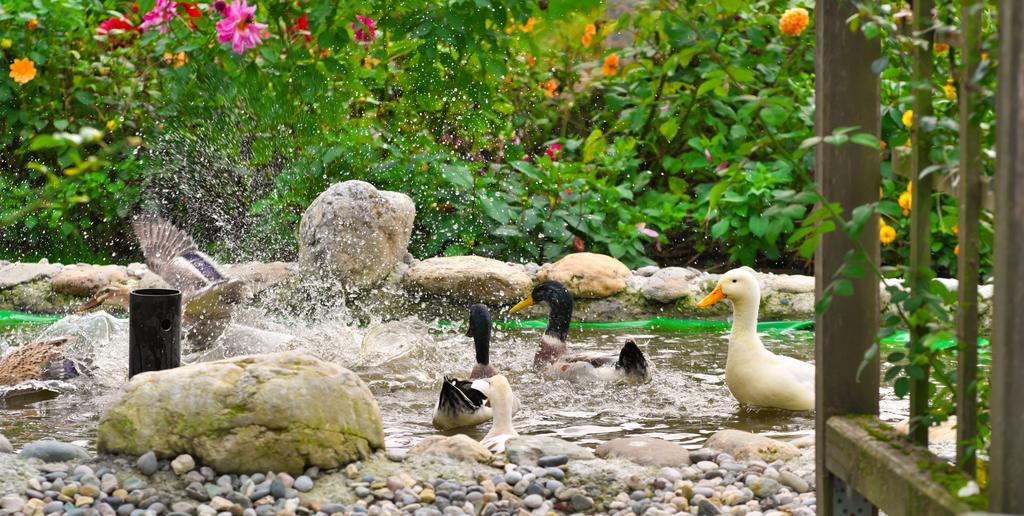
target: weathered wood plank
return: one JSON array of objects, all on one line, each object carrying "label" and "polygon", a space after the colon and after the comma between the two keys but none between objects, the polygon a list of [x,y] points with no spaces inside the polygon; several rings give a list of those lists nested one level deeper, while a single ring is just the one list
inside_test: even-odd
[{"label": "weathered wood plank", "polygon": [[953,467],[934,456],[924,447],[907,441],[891,428],[872,417],[863,416],[847,417],[837,416],[829,419],[825,428],[830,448],[826,465],[830,471],[891,516],[914,515],[953,515],[984,508],[984,498],[977,495],[967,499],[957,497],[951,490],[958,490],[969,480],[966,475],[959,475]]},{"label": "weathered wood plank", "polygon": [[[825,457],[829,452],[824,423],[832,415],[854,413],[878,414],[879,367],[877,360],[857,377],[857,369],[867,351],[875,340],[879,321],[879,304],[877,278],[866,275],[854,281],[854,295],[845,297],[835,297],[827,313],[816,315],[816,377],[817,505],[821,514],[828,515],[832,510],[832,479],[825,465]],[[878,136],[880,129],[880,78],[871,72],[871,63],[880,55],[879,40],[866,40],[859,31],[851,31],[846,20],[857,11],[850,1],[818,0],[816,6],[816,135],[830,135],[835,128],[855,126],[860,130]],[[848,144],[843,146],[819,145],[816,150],[817,183],[820,191],[829,201],[840,202],[847,217],[856,206],[877,201],[880,178],[880,153],[866,147]],[[848,237],[840,231],[823,236],[815,255],[816,295],[820,298],[852,245]],[[878,222],[874,217],[865,227],[860,240],[870,260],[879,261]]]},{"label": "weathered wood plank", "polygon": [[[920,176],[921,172],[930,165],[930,147],[927,143],[927,133],[921,120],[933,115],[932,100],[933,51],[934,31],[928,29],[934,24],[931,14],[934,8],[934,0],[913,0],[913,31],[915,37],[926,43],[914,45],[913,58],[912,83],[916,85],[913,94],[912,146],[911,150],[912,194],[909,282],[912,296],[921,296],[929,290],[927,271],[930,267],[931,249],[931,198],[933,191],[933,176]],[[921,366],[925,373],[922,378],[910,380],[910,415],[911,421],[909,437],[920,444],[927,444],[928,428],[919,418],[928,413],[929,372],[926,366]],[[910,329],[910,350],[915,353],[924,353],[923,340],[929,330],[921,325],[912,325]]]},{"label": "weathered wood plank", "polygon": [[1024,177],[1024,43],[1024,3],[1017,0],[1000,0],[1000,23],[999,82],[997,97],[997,126],[996,219],[994,243],[994,276],[996,284],[993,303],[992,376],[990,404],[992,436],[989,469],[990,510],[994,512],[1024,513],[1024,441],[1019,434],[1024,425],[1024,320],[1019,313],[1024,303]]},{"label": "weathered wood plank", "polygon": [[972,79],[980,62],[981,44],[981,15],[984,4],[978,0],[961,0],[961,21],[963,41],[959,79],[960,140],[959,194],[960,210],[958,228],[958,298],[957,327],[958,349],[957,378],[957,461],[966,473],[975,475],[976,463],[972,442],[977,434],[977,414],[978,406],[976,385],[978,361],[977,345],[978,335],[979,227],[981,204],[981,160],[980,125],[974,122],[972,106],[977,103],[979,87]]}]

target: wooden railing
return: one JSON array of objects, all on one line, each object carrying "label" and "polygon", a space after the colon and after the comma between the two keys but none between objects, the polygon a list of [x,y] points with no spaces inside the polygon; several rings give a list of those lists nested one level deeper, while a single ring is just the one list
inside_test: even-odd
[{"label": "wooden railing", "polygon": [[[1024,1],[1000,1],[1000,38],[996,188],[983,178],[979,124],[973,114],[981,89],[975,72],[980,65],[982,0],[961,0],[961,33],[944,41],[956,42],[962,60],[958,76],[960,159],[954,178],[921,173],[928,168],[929,147],[921,119],[931,115],[932,96],[934,0],[914,0],[913,36],[928,43],[914,47],[912,145],[908,156],[895,155],[894,170],[903,171],[912,180],[911,257],[908,278],[912,295],[925,293],[931,252],[931,199],[936,190],[958,197],[960,207],[958,241],[957,374],[955,398],[957,409],[957,468],[928,453],[928,425],[918,424],[928,412],[929,374],[912,380],[910,391],[911,432],[909,438],[900,437],[878,419],[879,365],[877,357],[858,377],[856,369],[875,340],[880,321],[877,279],[868,275],[854,281],[854,295],[836,298],[816,320],[818,510],[823,514],[869,514],[880,508],[889,514],[957,514],[986,508],[992,512],[1024,514],[1024,440],[1013,433],[1024,427],[1024,317],[1016,313],[1024,302],[1024,100]],[[879,55],[879,44],[850,29],[847,22],[857,11],[848,0],[817,0],[816,95],[816,134],[824,137],[839,127],[852,127],[879,136],[879,79],[870,68]],[[959,489],[977,472],[972,444],[977,434],[979,222],[984,206],[995,210],[994,300],[990,456],[987,500]],[[825,198],[842,206],[847,217],[855,207],[877,201],[880,164],[879,153],[857,146],[821,146],[816,151],[817,184]],[[834,233],[822,237],[815,259],[816,292],[821,296],[853,245],[846,234]],[[877,264],[879,258],[877,218],[863,232],[860,244]],[[928,327],[914,326],[910,328],[912,351],[922,352]]]}]

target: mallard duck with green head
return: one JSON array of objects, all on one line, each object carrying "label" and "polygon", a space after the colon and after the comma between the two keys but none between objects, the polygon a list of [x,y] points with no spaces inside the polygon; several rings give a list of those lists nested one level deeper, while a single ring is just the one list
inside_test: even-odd
[{"label": "mallard duck with green head", "polygon": [[587,353],[572,354],[568,352],[567,340],[573,309],[573,298],[567,288],[558,281],[544,281],[537,285],[530,294],[511,309],[509,313],[514,314],[521,310],[539,303],[547,303],[549,310],[548,323],[534,358],[534,366],[553,376],[571,378],[596,378],[606,380],[612,380],[628,378],[641,379],[648,377],[648,363],[643,353],[633,340],[627,340],[617,356]]}]

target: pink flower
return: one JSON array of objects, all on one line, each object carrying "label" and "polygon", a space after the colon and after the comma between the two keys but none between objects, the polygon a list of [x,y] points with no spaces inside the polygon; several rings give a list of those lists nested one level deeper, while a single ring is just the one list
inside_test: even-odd
[{"label": "pink flower", "polygon": [[715,172],[720,172],[726,169],[730,166],[730,163],[727,161],[721,163],[715,168]]},{"label": "pink flower", "polygon": [[161,33],[165,33],[168,29],[167,23],[177,15],[176,9],[178,3],[170,0],[158,0],[152,10],[143,15],[144,22],[139,25],[139,30],[146,31],[156,27]]},{"label": "pink flower", "polygon": [[228,6],[227,2],[224,0],[216,0],[212,5],[215,10],[222,15],[226,13]]},{"label": "pink flower", "polygon": [[554,143],[549,145],[546,151],[547,156],[553,161],[556,161],[564,147],[562,144]]},{"label": "pink flower", "polygon": [[352,29],[355,33],[354,36],[357,41],[364,42],[369,42],[375,39],[376,35],[374,23],[372,19],[366,16],[360,15],[355,15],[360,25],[353,23],[351,25]]},{"label": "pink flower", "polygon": [[645,223],[641,222],[636,224],[636,228],[640,233],[653,238],[657,238],[660,234],[658,232],[651,229],[647,228]]},{"label": "pink flower", "polygon": [[241,54],[247,49],[255,47],[262,42],[260,31],[266,28],[266,24],[256,23],[254,17],[257,5],[249,6],[245,0],[236,0],[227,6],[224,14],[225,18],[217,23],[218,40],[223,43],[231,42],[233,51]]},{"label": "pink flower", "polygon": [[712,155],[708,149],[705,149],[704,152],[705,157],[708,162],[710,163],[714,160],[713,159]]}]

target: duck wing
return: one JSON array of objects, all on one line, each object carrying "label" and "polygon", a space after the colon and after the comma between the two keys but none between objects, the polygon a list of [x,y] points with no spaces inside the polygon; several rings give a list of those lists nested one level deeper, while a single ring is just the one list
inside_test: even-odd
[{"label": "duck wing", "polygon": [[487,403],[487,397],[483,392],[472,388],[472,381],[460,380],[445,376],[443,382],[437,404],[434,411],[433,420],[434,426],[440,429],[444,429],[475,425],[492,418],[492,409]]},{"label": "duck wing", "polygon": [[151,215],[143,215],[134,219],[132,225],[144,254],[148,268],[163,279],[172,287],[182,291],[183,297],[188,298],[202,288],[228,279],[214,260],[199,250],[191,237],[162,217]]}]

